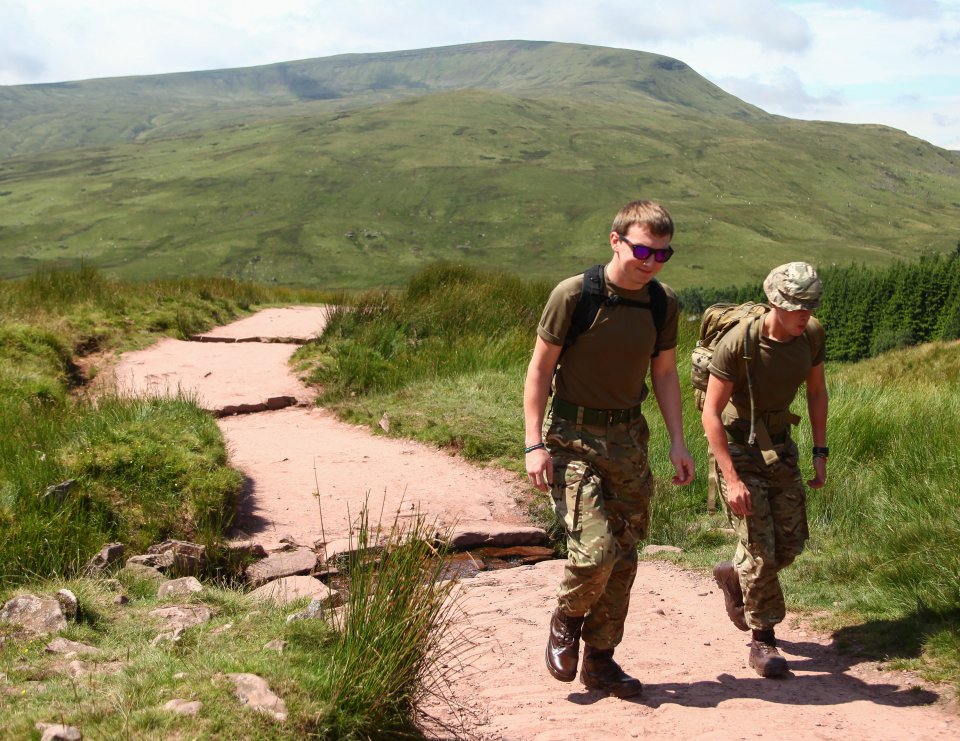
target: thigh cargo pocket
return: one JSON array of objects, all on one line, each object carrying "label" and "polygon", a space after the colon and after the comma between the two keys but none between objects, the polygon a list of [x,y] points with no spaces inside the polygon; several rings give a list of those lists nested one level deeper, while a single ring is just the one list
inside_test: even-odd
[{"label": "thigh cargo pocket", "polygon": [[551,488],[554,510],[558,519],[563,523],[565,530],[569,533],[578,533],[582,530],[583,516],[583,489],[588,480],[587,473],[587,464],[582,461],[555,461],[554,480]]}]

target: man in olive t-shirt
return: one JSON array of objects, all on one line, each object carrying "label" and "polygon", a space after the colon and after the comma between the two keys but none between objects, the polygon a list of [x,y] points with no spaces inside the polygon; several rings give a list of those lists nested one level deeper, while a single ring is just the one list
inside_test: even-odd
[{"label": "man in olive t-shirt", "polygon": [[823,328],[812,315],[820,300],[822,285],[813,267],[806,263],[794,262],[774,268],[763,283],[771,310],[755,320],[760,324],[759,345],[749,366],[744,359],[744,332],[738,327],[722,337],[714,350],[701,420],[716,464],[718,482],[730,515],[735,521],[739,541],[733,560],[717,564],[713,574],[723,593],[728,616],[740,630],[753,630],[749,663],[762,677],[780,676],[788,670],[787,662],[777,650],[774,629],[785,617],[784,597],[777,575],[801,553],[808,535],[803,481],[798,463],[797,447],[790,437],[790,427],[801,420],[789,410],[800,386],[805,383],[808,412],[812,431],[814,478],[806,483],[812,488],[822,488],[826,479],[826,427],[828,402],[824,371]]},{"label": "man in olive t-shirt", "polygon": [[[624,697],[638,694],[643,687],[613,660],[614,649],[621,640],[637,565],[637,542],[646,536],[653,483],[647,457],[648,426],[640,408],[648,394],[647,371],[671,441],[670,458],[676,471],[673,484],[689,484],[695,471],[683,438],[680,391],[675,359],[678,309],[675,294],[664,286],[667,306],[664,325],[658,333],[650,307],[650,282],[672,254],[673,221],[659,203],[638,200],[623,207],[615,218],[608,238],[613,257],[604,268],[606,290],[624,300],[649,304],[647,308],[621,304],[602,306],[591,326],[561,353],[585,277],[580,275],[562,281],[552,292],[543,311],[524,387],[525,445],[526,469],[533,486],[551,493],[555,510],[566,531],[568,557],[550,625],[545,657],[548,670],[557,680],[571,682],[577,674],[580,639],[585,643],[581,679],[586,688]],[[557,391],[545,420],[545,408],[552,381]]]}]

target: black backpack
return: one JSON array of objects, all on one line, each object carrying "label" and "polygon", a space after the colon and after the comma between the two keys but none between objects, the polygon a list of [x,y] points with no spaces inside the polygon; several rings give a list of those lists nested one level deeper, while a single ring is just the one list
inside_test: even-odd
[{"label": "black backpack", "polygon": [[[658,338],[666,319],[667,299],[663,286],[655,279],[651,279],[649,286],[650,302],[642,302],[620,297],[616,294],[607,296],[603,264],[598,264],[585,271],[581,293],[574,311],[569,328],[564,340],[560,358],[579,336],[591,326],[602,306],[623,306],[646,309],[651,311]],[[650,357],[656,357],[657,351]]]}]

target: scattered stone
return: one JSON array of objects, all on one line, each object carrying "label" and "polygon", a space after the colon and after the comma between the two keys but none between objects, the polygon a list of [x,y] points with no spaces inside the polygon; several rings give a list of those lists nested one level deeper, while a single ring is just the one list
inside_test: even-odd
[{"label": "scattered stone", "polygon": [[74,479],[69,479],[62,482],[46,487],[43,496],[44,499],[55,499],[59,504],[65,500],[70,490],[77,481]]},{"label": "scattered stone", "polygon": [[341,538],[322,544],[320,549],[321,557],[320,561],[325,566],[333,564],[345,564],[362,552],[367,556],[375,556],[380,554],[384,549],[387,538],[384,534],[379,542],[371,543],[363,548],[359,547],[355,538]]},{"label": "scattered stone", "polygon": [[203,573],[207,566],[206,546],[178,540],[168,540],[168,541],[148,547],[148,554],[170,556],[171,562],[168,569],[177,575],[195,575]]},{"label": "scattered stone", "polygon": [[262,559],[267,557],[268,555],[265,549],[261,544],[249,539],[235,540],[225,543],[225,550],[229,556],[238,557],[244,557],[254,559]]},{"label": "scattered stone", "polygon": [[213,615],[210,609],[202,605],[177,605],[152,610],[148,614],[164,621],[168,629],[186,628],[207,622],[212,619]]},{"label": "scattered stone", "polygon": [[80,660],[73,660],[68,665],[68,673],[70,677],[75,678],[86,675],[86,674],[90,673],[86,663]]},{"label": "scattered stone", "polygon": [[85,576],[92,577],[100,576],[114,565],[122,560],[125,554],[125,546],[121,543],[109,543],[101,547],[100,551],[87,562],[81,571]]},{"label": "scattered stone", "polygon": [[282,723],[287,719],[287,709],[284,701],[271,691],[266,681],[257,675],[244,673],[226,675],[235,683],[236,694],[242,703],[250,708],[268,715]]},{"label": "scattered stone", "polygon": [[202,706],[201,701],[189,701],[181,699],[173,699],[164,704],[164,709],[170,712],[181,715],[185,715],[193,717],[197,716]]},{"label": "scattered stone", "polygon": [[75,655],[86,655],[99,653],[99,649],[86,644],[69,640],[61,637],[57,637],[45,646],[46,653],[62,654],[68,657]]},{"label": "scattered stone", "polygon": [[317,564],[317,556],[314,551],[304,548],[297,548],[296,550],[271,554],[266,558],[250,565],[245,572],[246,579],[252,586],[258,586],[279,578],[297,575],[309,574]]},{"label": "scattered stone", "polygon": [[379,422],[379,426],[385,433],[389,433],[390,429],[390,422],[389,415],[385,412],[382,416]]},{"label": "scattered stone", "polygon": [[56,593],[55,597],[61,608],[64,615],[67,620],[76,620],[79,613],[79,601],[72,591],[65,589],[61,589]]},{"label": "scattered stone", "polygon": [[272,651],[276,651],[278,654],[282,654],[287,642],[281,639],[276,639],[271,641],[264,645],[264,650]]},{"label": "scattered stone", "polygon": [[288,604],[299,599],[308,598],[324,601],[332,607],[339,603],[340,597],[338,593],[319,580],[309,576],[291,576],[281,578],[267,583],[246,595],[252,600],[258,602],[272,601],[277,604]]},{"label": "scattered stone", "polygon": [[143,554],[132,556],[126,560],[126,567],[137,566],[142,566],[151,568],[161,573],[165,572],[171,568],[173,564],[173,553],[164,553],[162,554]]},{"label": "scattered stone", "polygon": [[79,741],[83,738],[80,730],[74,727],[58,724],[41,722],[37,722],[34,727],[41,733],[41,741]]},{"label": "scattered stone", "polygon": [[123,605],[127,604],[131,601],[128,596],[124,594],[121,594],[116,596],[113,600],[113,604],[118,605]]},{"label": "scattered stone", "polygon": [[670,553],[679,554],[683,553],[683,549],[674,546],[662,545],[648,545],[643,548],[642,553],[644,555],[651,555],[661,553]]},{"label": "scattered stone", "polygon": [[186,596],[190,594],[202,592],[204,588],[202,584],[193,576],[184,577],[165,582],[158,587],[157,596],[160,599],[171,597],[177,597]]},{"label": "scattered stone", "polygon": [[0,611],[0,622],[4,621],[18,625],[22,634],[34,636],[45,635],[62,631],[68,626],[59,602],[55,599],[43,598],[28,594],[15,597],[8,601]]},{"label": "scattered stone", "polygon": [[322,580],[335,578],[341,574],[340,569],[334,566],[324,566],[314,571],[311,575]]},{"label": "scattered stone", "polygon": [[157,581],[165,581],[167,577],[156,567],[134,561],[133,559],[138,557],[133,557],[127,560],[123,570],[135,578],[152,580]]},{"label": "scattered stone", "polygon": [[233,628],[233,623],[227,623],[209,632],[211,636],[219,635]]},{"label": "scattered stone", "polygon": [[467,550],[483,547],[537,546],[546,544],[548,540],[547,533],[541,528],[529,526],[516,526],[501,524],[493,522],[484,522],[457,526],[449,536],[448,546],[457,550]]}]

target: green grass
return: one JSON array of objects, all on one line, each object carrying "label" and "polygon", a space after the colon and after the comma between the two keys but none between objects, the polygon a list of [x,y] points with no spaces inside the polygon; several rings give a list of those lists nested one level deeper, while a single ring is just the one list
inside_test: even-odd
[{"label": "green grass", "polygon": [[[214,419],[187,399],[151,400],[102,397],[96,402],[49,404],[17,400],[0,403],[0,423],[8,432],[0,438],[0,513],[6,533],[0,543],[0,583],[14,583],[38,576],[72,576],[106,542],[121,541],[137,553],[170,536],[213,544],[230,522],[232,509],[242,484],[242,476],[227,465],[225,446]],[[47,488],[66,481],[72,482],[64,496],[46,496]]]}]

